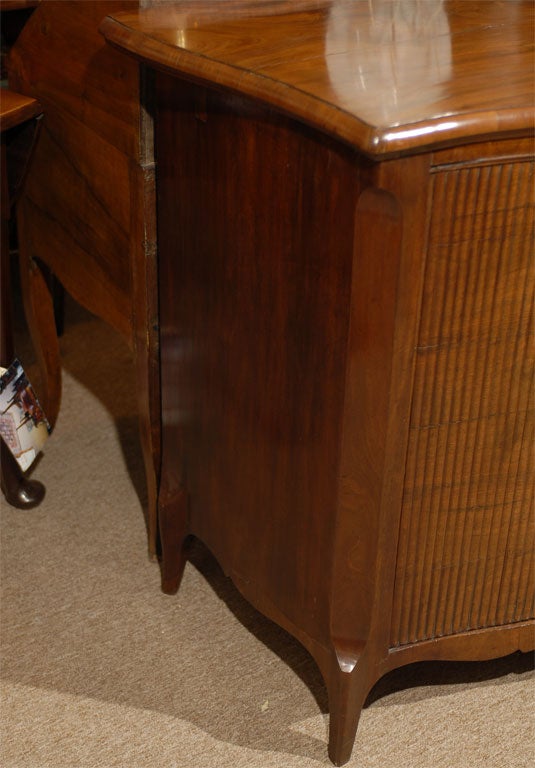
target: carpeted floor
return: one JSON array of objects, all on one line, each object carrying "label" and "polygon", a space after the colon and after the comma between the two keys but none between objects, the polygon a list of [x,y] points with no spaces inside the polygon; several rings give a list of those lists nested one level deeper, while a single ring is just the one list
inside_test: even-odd
[{"label": "carpeted floor", "polygon": [[[39,509],[24,513],[2,503],[1,654],[2,659],[1,764],[6,768],[311,768],[330,765],[326,755],[328,715],[325,689],[314,663],[297,642],[257,613],[241,598],[206,550],[197,547],[177,597],[160,593],[158,566],[147,559],[143,508],[146,502],[136,419],[132,367],[127,348],[109,328],[67,302],[67,329],[61,343],[64,357],[64,401],[58,425],[34,474],[48,486],[45,501]],[[531,656],[517,655],[492,662],[468,664],[420,664],[391,673],[376,686],[363,713],[350,768],[525,768],[535,764],[535,700]],[[31,365],[31,353],[23,336],[19,341],[19,356]]]}]

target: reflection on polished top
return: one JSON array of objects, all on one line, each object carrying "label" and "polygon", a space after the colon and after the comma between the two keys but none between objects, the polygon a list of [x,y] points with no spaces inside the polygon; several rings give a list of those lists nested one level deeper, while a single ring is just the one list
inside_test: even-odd
[{"label": "reflection on polished top", "polygon": [[534,6],[532,1],[432,0],[296,0],[292,1],[194,0],[169,3],[106,19],[100,28],[109,41],[159,68],[220,85],[259,99],[347,141],[373,157],[491,137],[527,134],[534,126]]}]

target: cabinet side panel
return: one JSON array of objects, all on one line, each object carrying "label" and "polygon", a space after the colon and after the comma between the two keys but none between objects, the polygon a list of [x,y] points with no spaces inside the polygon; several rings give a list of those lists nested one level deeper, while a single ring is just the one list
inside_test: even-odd
[{"label": "cabinet side panel", "polygon": [[418,345],[391,630],[391,647],[475,629],[517,622],[533,616],[533,559],[534,545],[533,486],[533,303],[534,273],[532,257],[533,229],[533,164],[524,161],[437,169],[432,182],[432,210]]},{"label": "cabinet side panel", "polygon": [[329,641],[327,604],[330,593],[329,575],[337,492],[339,447],[353,251],[355,202],[358,198],[359,172],[353,155],[301,126],[231,94],[212,92],[158,75],[159,110],[155,128],[158,166],[158,225],[162,370],[163,458],[165,487],[185,486],[189,496],[190,532],[203,540],[250,601],[286,627],[292,624],[324,644]]}]

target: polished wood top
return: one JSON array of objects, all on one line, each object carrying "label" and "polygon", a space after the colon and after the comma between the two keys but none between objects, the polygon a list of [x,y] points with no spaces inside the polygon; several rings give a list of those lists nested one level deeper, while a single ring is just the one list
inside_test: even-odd
[{"label": "polished wood top", "polygon": [[34,99],[17,93],[7,88],[0,88],[0,130],[3,132],[24,122],[42,113],[41,105]]},{"label": "polished wood top", "polygon": [[100,29],[109,42],[158,68],[222,86],[259,99],[351,143],[370,156],[382,156],[498,136],[503,137],[529,133],[535,123],[533,35],[534,6],[531,0],[486,2],[471,0],[352,0],[273,2],[188,0],[120,14],[105,19]]}]

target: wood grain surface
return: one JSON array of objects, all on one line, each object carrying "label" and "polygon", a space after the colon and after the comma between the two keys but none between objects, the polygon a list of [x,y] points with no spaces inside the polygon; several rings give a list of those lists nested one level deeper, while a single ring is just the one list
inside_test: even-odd
[{"label": "wood grain surface", "polygon": [[533,266],[530,246],[533,240],[533,162],[494,163],[438,168],[432,178],[432,213],[418,345],[395,593],[391,643],[396,645],[530,618],[533,614],[533,553],[535,549],[533,451]]},{"label": "wood grain surface", "polygon": [[533,77],[533,4],[529,2],[476,2],[471,0],[382,2],[298,2],[282,4],[245,2],[224,4],[213,2],[175,3],[106,19],[101,27],[108,40],[155,66],[245,93],[279,108],[341,138],[375,157],[480,138],[498,132],[511,136],[534,128]]}]

